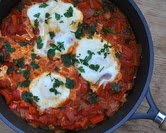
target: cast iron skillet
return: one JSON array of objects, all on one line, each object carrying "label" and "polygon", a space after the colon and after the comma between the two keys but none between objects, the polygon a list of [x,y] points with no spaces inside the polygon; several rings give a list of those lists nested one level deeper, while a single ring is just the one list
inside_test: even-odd
[{"label": "cast iron skillet", "polygon": [[[135,83],[133,89],[130,93],[127,99],[127,101],[124,105],[113,117],[102,122],[93,128],[91,128],[84,130],[83,130],[79,132],[93,133],[100,132],[98,133],[107,132],[109,133],[114,131],[128,120],[135,119],[149,119],[153,120],[159,124],[161,128],[166,130],[166,115],[159,112],[159,110],[156,106],[151,96],[149,85],[151,79],[153,68],[154,59],[153,46],[151,35],[147,24],[145,19],[143,15],[137,6],[133,1],[134,0],[114,0],[117,5],[128,18],[133,29],[135,33],[137,39],[140,45],[142,53],[141,58],[142,56],[140,67],[138,71],[137,78],[135,79]],[[22,132],[33,133],[39,133],[52,132],[47,130],[41,129],[36,129],[27,124],[25,121],[20,118],[10,111],[3,97],[1,95],[0,97],[0,119],[6,123],[6,124],[17,132],[22,133]],[[1,20],[6,16],[7,16],[10,10],[18,1],[16,0],[0,0],[0,20]],[[144,114],[142,113],[135,113],[137,109],[141,103],[144,98],[145,96],[150,106],[150,108],[148,112]]]}]

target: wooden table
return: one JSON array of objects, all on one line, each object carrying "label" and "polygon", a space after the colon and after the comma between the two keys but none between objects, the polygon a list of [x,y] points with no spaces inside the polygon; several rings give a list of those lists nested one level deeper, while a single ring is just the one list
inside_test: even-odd
[{"label": "wooden table", "polygon": [[[147,20],[151,30],[154,43],[155,55],[155,63],[153,77],[151,83],[151,88],[152,94],[157,105],[160,109],[166,112],[166,0],[134,0],[138,5],[142,11],[145,16]],[[165,133],[162,131],[160,131],[157,124],[151,121],[147,120],[132,120],[134,121],[129,121],[124,124],[121,128],[116,131],[116,133],[129,133],[127,132],[136,133]],[[4,123],[0,121],[0,133],[14,133],[14,131],[7,127]],[[145,100],[144,101],[139,109],[140,112],[144,112],[148,110],[148,105]]]}]

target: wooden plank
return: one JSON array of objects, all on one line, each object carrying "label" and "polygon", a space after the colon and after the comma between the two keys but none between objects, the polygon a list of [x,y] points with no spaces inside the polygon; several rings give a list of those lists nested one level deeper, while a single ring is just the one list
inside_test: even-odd
[{"label": "wooden plank", "polygon": [[[145,16],[150,27],[152,34],[154,45],[155,57],[154,70],[153,77],[151,83],[151,89],[154,99],[154,100],[159,108],[161,110],[166,112],[166,85],[166,0],[134,0],[138,5]],[[159,129],[157,124],[151,121],[147,120],[132,120],[134,121],[129,121],[122,126],[121,128],[116,131],[116,133],[129,133],[127,132],[136,133],[165,133]],[[148,106],[145,100],[144,101],[139,110],[140,112],[144,112],[148,110]]]},{"label": "wooden plank", "polygon": [[[166,112],[166,61],[166,0],[134,0],[138,5],[142,11],[145,16],[147,20],[151,30],[154,43],[155,55],[155,63],[153,77],[151,83],[151,88],[153,96],[158,107],[162,110]],[[157,124],[151,121],[147,120],[135,120],[133,121],[129,121],[122,126],[122,127],[115,132],[120,133],[129,133],[127,132],[136,133],[165,133],[162,131],[160,131]],[[3,123],[0,120],[0,133],[14,133],[14,131],[8,127]],[[148,106],[146,102],[147,101],[144,101],[139,109],[139,111],[144,112],[148,110]]]}]

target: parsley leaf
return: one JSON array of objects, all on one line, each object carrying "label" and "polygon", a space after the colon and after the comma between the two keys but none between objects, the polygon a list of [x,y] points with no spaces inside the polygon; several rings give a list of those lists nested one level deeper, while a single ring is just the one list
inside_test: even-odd
[{"label": "parsley leaf", "polygon": [[45,21],[45,22],[47,25],[50,18],[51,20],[50,14],[47,12],[45,15],[46,20]]},{"label": "parsley leaf", "polygon": [[34,62],[36,61],[32,61],[31,64],[31,65],[34,70],[39,68],[39,65]]},{"label": "parsley leaf", "polygon": [[7,52],[12,53],[15,51],[15,48],[12,48],[9,42],[4,42],[3,44],[5,49],[6,49]]},{"label": "parsley leaf", "polygon": [[63,61],[64,66],[69,67],[75,64],[75,62],[79,62],[78,61],[75,57],[75,55],[65,54],[63,55],[61,55],[62,63]]},{"label": "parsley leaf", "polygon": [[120,84],[116,83],[113,83],[112,86],[112,90],[118,92],[119,92],[121,87]]},{"label": "parsley leaf", "polygon": [[23,47],[23,46],[27,46],[28,43],[26,42],[19,42],[18,44]]},{"label": "parsley leaf", "polygon": [[43,45],[41,36],[38,36],[36,40],[38,50],[39,49],[41,49],[42,48],[44,44]]},{"label": "parsley leaf", "polygon": [[85,36],[85,30],[84,32],[85,26],[82,22],[82,24],[80,23],[78,23],[77,29],[75,33],[74,31],[75,35],[75,36],[77,39],[81,39],[81,37]]},{"label": "parsley leaf", "polygon": [[81,73],[85,73],[85,71],[83,67],[84,66],[80,66],[78,69],[79,72]]},{"label": "parsley leaf", "polygon": [[115,56],[118,58],[121,58],[122,56],[122,54],[118,52],[116,54],[115,52]]},{"label": "parsley leaf", "polygon": [[27,102],[32,103],[33,101],[33,94],[30,92],[23,92],[22,95],[22,99],[26,101]]},{"label": "parsley leaf", "polygon": [[56,88],[64,84],[63,82],[57,79],[54,79],[53,89],[54,88]]},{"label": "parsley leaf", "polygon": [[50,88],[49,91],[54,93],[55,95],[62,94],[59,92],[54,88]]},{"label": "parsley leaf", "polygon": [[40,13],[36,13],[38,14],[34,14],[35,19],[36,18],[39,18],[40,17]]},{"label": "parsley leaf", "polygon": [[23,70],[22,73],[23,75],[26,79],[29,78],[30,72],[29,70]]},{"label": "parsley leaf", "polygon": [[92,64],[88,67],[93,70],[98,71],[100,67],[98,64],[94,65],[95,64]]},{"label": "parsley leaf", "polygon": [[88,66],[89,64],[88,63],[91,59],[92,57],[95,53],[89,50],[87,51],[88,55],[89,56],[84,57],[86,58],[82,60],[81,58],[80,60],[84,65]]},{"label": "parsley leaf", "polygon": [[110,33],[111,34],[115,34],[116,33],[114,29],[111,28],[103,27],[101,31],[102,31],[102,33],[106,34]]},{"label": "parsley leaf", "polygon": [[34,95],[30,92],[23,92],[22,95],[22,99],[29,103],[32,103],[33,101],[38,102],[40,99],[39,100],[38,96],[32,96]]},{"label": "parsley leaf", "polygon": [[91,94],[87,101],[89,104],[94,104],[98,103],[99,100],[95,92]]},{"label": "parsley leaf", "polygon": [[39,26],[39,22],[38,19],[35,19],[34,24],[35,27],[38,27]]},{"label": "parsley leaf", "polygon": [[97,26],[97,22],[96,22],[92,24],[93,25],[89,27],[89,34],[90,32],[89,38],[92,38],[94,35],[96,31]]},{"label": "parsley leaf", "polygon": [[24,66],[24,60],[25,60],[22,56],[22,58],[16,60],[16,58],[14,61],[19,68],[23,68]]},{"label": "parsley leaf", "polygon": [[24,88],[28,87],[30,83],[30,80],[27,79],[21,83],[20,86]]},{"label": "parsley leaf", "polygon": [[55,18],[56,20],[60,20],[61,16],[60,14],[56,13],[55,14]]},{"label": "parsley leaf", "polygon": [[42,3],[39,7],[40,8],[47,8],[45,7],[50,6],[46,3]]},{"label": "parsley leaf", "polygon": [[14,72],[14,67],[13,66],[9,66],[7,70],[7,74],[10,74],[13,70]]},{"label": "parsley leaf", "polygon": [[60,69],[57,65],[54,69],[56,71],[60,71]]},{"label": "parsley leaf", "polygon": [[70,79],[71,78],[66,78],[66,83],[65,84],[66,88],[71,89],[73,89],[75,85],[75,81]]},{"label": "parsley leaf", "polygon": [[52,40],[55,36],[55,33],[53,32],[49,32],[50,37]]},{"label": "parsley leaf", "polygon": [[51,57],[55,56],[55,49],[49,49],[47,53],[47,57]]},{"label": "parsley leaf", "polygon": [[64,13],[64,16],[68,18],[73,16],[73,8],[70,6],[67,11],[68,12]]},{"label": "parsley leaf", "polygon": [[111,46],[107,43],[105,43],[102,49],[96,53],[98,53],[100,56],[103,52],[104,56],[104,60],[108,55],[109,53],[110,55],[110,50],[109,49],[113,47]]}]

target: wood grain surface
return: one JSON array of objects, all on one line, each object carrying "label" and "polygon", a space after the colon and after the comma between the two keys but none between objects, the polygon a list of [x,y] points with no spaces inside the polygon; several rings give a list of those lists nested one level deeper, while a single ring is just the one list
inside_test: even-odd
[{"label": "wood grain surface", "polygon": [[[155,56],[155,63],[152,81],[151,82],[151,91],[154,98],[154,100],[159,108],[161,110],[166,112],[166,0],[134,0],[138,5],[142,11],[146,18],[151,30],[154,44]],[[157,124],[151,121],[147,120],[133,120],[125,123],[121,128],[116,131],[116,133],[165,133],[159,129]],[[0,120],[0,133],[14,133],[14,131],[8,127],[2,122]],[[143,112],[147,111],[149,106],[148,105],[145,99],[141,106],[138,110],[139,112]]]}]

